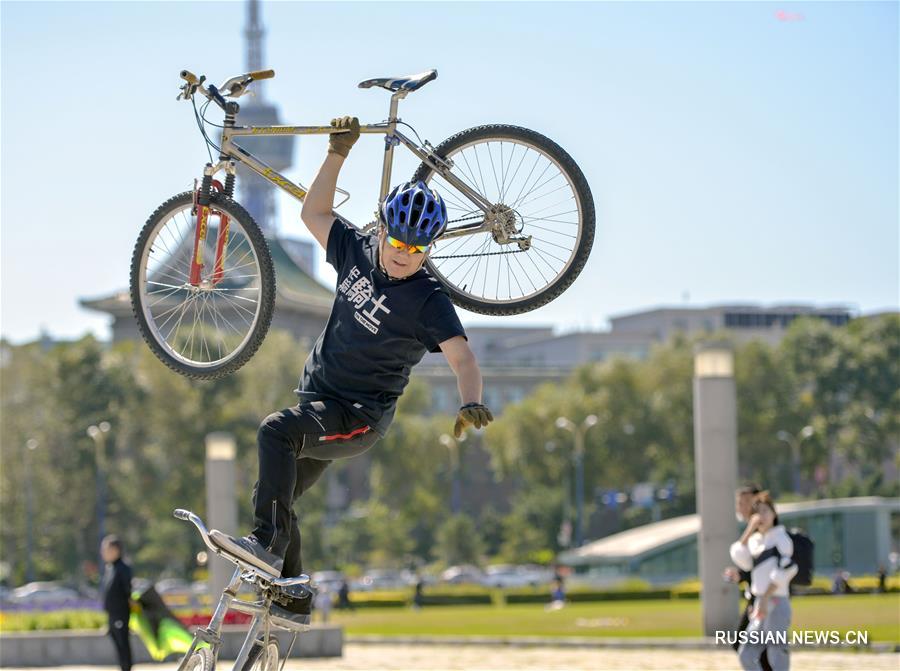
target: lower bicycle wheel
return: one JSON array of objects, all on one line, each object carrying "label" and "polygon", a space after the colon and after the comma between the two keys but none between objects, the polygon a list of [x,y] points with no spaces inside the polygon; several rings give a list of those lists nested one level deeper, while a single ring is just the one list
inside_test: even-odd
[{"label": "lower bicycle wheel", "polygon": [[208,648],[197,648],[190,656],[186,662],[185,671],[213,671],[215,661],[212,651]]},{"label": "lower bicycle wheel", "polygon": [[278,671],[280,661],[278,640],[274,637],[270,636],[266,645],[262,640],[255,641],[247,660],[240,671]]},{"label": "lower bicycle wheel", "polygon": [[[474,312],[492,315],[513,315],[533,310],[555,299],[572,284],[586,263],[594,240],[595,212],[591,191],[580,168],[561,147],[541,134],[516,126],[495,124],[470,128],[449,138],[435,148],[436,154],[452,163],[451,173],[492,205],[487,215],[468,196],[423,162],[412,178],[425,181],[441,195],[448,209],[448,227],[429,255],[427,266],[448,291],[455,304]],[[485,221],[488,230],[465,234],[458,227]]]},{"label": "lower bicycle wheel", "polygon": [[[275,301],[275,280],[273,266],[265,238],[253,219],[240,205],[218,194],[212,194],[210,212],[203,235],[197,236],[197,216],[194,210],[194,192],[188,191],[170,198],[152,214],[140,233],[131,261],[130,290],[133,311],[143,338],[157,357],[171,369],[194,379],[215,379],[235,371],[249,360],[261,344],[270,326]],[[192,274],[192,262],[195,258],[204,261]]]}]

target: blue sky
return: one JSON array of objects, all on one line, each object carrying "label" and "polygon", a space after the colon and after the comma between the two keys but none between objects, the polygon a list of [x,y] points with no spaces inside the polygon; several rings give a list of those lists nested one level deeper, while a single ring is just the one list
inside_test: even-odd
[{"label": "blue sky", "polygon": [[[464,128],[488,122],[516,123],[543,132],[567,149],[586,173],[597,207],[597,239],[587,267],[569,292],[545,308],[513,319],[461,314],[467,324],[551,323],[561,329],[602,328],[609,316],[661,304],[736,302],[846,304],[866,312],[900,305],[898,214],[898,3],[866,3],[327,3],[265,2],[261,8],[266,33],[266,62],[278,72],[265,94],[280,106],[283,122],[312,125],[346,113],[372,123],[386,117],[388,94],[380,89],[359,90],[360,79],[438,69],[439,78],[401,103],[401,117],[434,143]],[[35,337],[42,326],[60,338],[92,331],[106,338],[107,318],[81,309],[76,300],[126,288],[132,246],[147,215],[171,194],[186,189],[207,159],[188,104],[175,101],[181,68],[208,75],[215,82],[244,70],[244,3],[198,2],[39,3],[2,1],[0,241],[0,333],[16,342]],[[381,140],[362,138],[339,182],[354,195],[342,211],[354,221],[368,222],[377,197]],[[289,176],[308,184],[325,151],[323,138],[300,141]],[[279,229],[286,235],[308,237],[299,220],[299,204],[287,197],[281,201]],[[394,181],[411,174],[416,162],[399,154]]]}]

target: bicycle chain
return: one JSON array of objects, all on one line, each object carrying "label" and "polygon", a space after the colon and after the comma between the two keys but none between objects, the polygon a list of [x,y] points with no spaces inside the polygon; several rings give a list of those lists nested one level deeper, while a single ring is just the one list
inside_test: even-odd
[{"label": "bicycle chain", "polygon": [[[449,255],[431,256],[430,258],[435,260],[440,259],[467,258],[474,257],[511,254],[524,252],[528,250],[518,249],[519,250],[514,250],[495,252],[488,252],[476,254],[465,254]],[[467,217],[463,217],[453,220],[447,223],[454,223],[464,221],[468,219],[476,219],[484,215],[472,215]]]},{"label": "bicycle chain", "polygon": [[512,254],[525,252],[529,250],[518,249],[518,250],[503,251],[497,252],[488,252],[477,254],[451,255],[433,256],[429,258],[433,259],[443,259],[462,258],[486,256]]},{"label": "bicycle chain", "polygon": [[[431,256],[430,258],[435,260],[440,259],[469,258],[474,257],[511,254],[525,252],[529,250],[514,250],[495,252],[488,252],[477,254],[465,254],[449,255]],[[447,225],[473,219],[483,218],[483,215],[471,215],[473,216],[463,217],[449,221]],[[374,221],[361,230],[366,233],[377,224]]]}]

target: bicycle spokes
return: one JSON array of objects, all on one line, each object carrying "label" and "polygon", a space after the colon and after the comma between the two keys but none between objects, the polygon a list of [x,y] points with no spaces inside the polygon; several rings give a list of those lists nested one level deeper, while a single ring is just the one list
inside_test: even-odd
[{"label": "bicycle spokes", "polygon": [[[446,157],[453,161],[453,174],[494,205],[486,216],[463,194],[440,175],[432,173],[429,182],[443,197],[448,209],[448,236],[438,241],[430,257],[430,265],[437,276],[463,293],[485,303],[505,303],[521,301],[544,291],[566,273],[578,251],[581,209],[575,186],[557,159],[539,146],[518,139],[486,138],[465,144],[448,153]],[[454,229],[482,219],[490,224],[490,231],[453,236]]]},{"label": "bicycle spokes", "polygon": [[145,265],[145,280],[142,284],[142,301],[149,326],[173,356],[195,365],[218,365],[237,352],[249,336],[258,317],[261,298],[261,278],[257,255],[241,225],[215,206],[199,206],[195,215],[185,206],[161,221],[152,235]]}]

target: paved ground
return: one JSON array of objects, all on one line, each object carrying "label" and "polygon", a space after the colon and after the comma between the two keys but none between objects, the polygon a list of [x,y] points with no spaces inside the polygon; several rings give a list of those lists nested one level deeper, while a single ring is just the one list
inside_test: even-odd
[{"label": "paved ground", "polygon": [[[660,650],[575,649],[546,647],[530,648],[500,646],[384,645],[346,644],[341,659],[291,660],[285,667],[286,671],[374,671],[475,670],[504,671],[584,670],[589,671],[622,670],[663,670],[720,671],[738,669],[735,656],[730,651]],[[867,671],[900,669],[900,654],[892,653],[871,654],[867,653],[800,651],[792,652],[792,671],[823,671],[840,670]],[[82,667],[67,666],[42,671],[113,671],[113,667]],[[135,671],[174,671],[176,664],[134,666]],[[231,667],[221,663],[218,668],[223,671]]]}]

